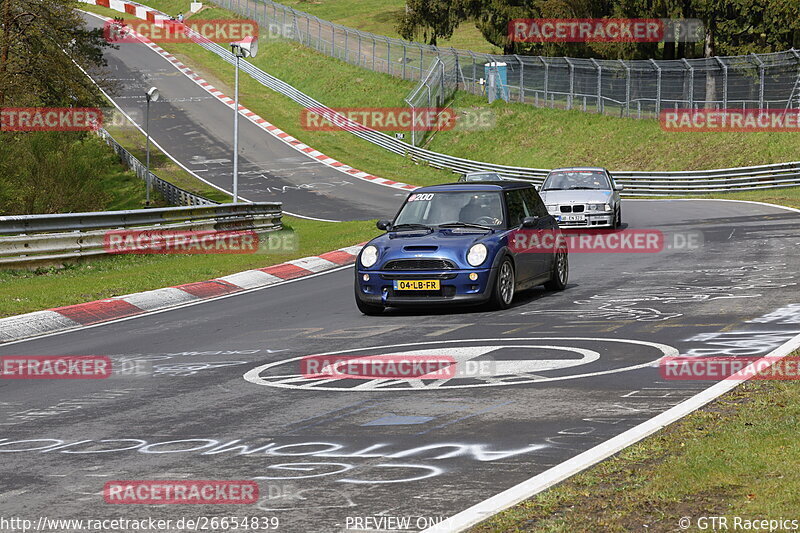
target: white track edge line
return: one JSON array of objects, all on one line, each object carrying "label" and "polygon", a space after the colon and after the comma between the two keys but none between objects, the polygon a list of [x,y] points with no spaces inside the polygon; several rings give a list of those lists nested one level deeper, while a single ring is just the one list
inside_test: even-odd
[{"label": "white track edge line", "polygon": [[[722,380],[686,400],[634,427],[533,477],[452,516],[430,528],[426,529],[421,533],[460,532],[483,521],[497,513],[521,502],[625,449],[702,407],[749,379],[738,380]],[[800,333],[757,361],[752,362],[747,368],[753,368],[761,361],[785,357],[800,346]]]}]

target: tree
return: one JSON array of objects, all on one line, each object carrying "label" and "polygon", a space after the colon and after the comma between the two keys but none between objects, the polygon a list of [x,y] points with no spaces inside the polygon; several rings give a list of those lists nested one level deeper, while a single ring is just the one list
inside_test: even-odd
[{"label": "tree", "polygon": [[102,53],[103,47],[108,45],[103,38],[101,30],[87,30],[83,20],[70,0],[0,0],[0,107],[10,104],[17,106],[45,105],[50,106],[86,106],[100,103],[100,96],[93,84],[72,61],[76,62],[85,70],[105,65]]},{"label": "tree", "polygon": [[463,1],[459,0],[407,0],[405,11],[398,21],[397,30],[402,37],[409,40],[413,40],[421,34],[424,41],[432,45],[436,45],[439,38],[449,39],[458,25],[466,19],[466,14]]}]

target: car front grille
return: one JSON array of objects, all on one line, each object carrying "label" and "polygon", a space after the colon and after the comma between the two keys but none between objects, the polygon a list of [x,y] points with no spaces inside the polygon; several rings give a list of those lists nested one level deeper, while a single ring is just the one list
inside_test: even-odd
[{"label": "car front grille", "polygon": [[451,261],[443,259],[400,259],[388,261],[383,267],[383,270],[395,270],[399,271],[418,270],[449,270],[456,269],[456,265]]},{"label": "car front grille", "polygon": [[560,213],[573,213],[571,212],[579,213],[584,212],[585,206],[582,204],[578,204],[574,205],[560,205]]}]

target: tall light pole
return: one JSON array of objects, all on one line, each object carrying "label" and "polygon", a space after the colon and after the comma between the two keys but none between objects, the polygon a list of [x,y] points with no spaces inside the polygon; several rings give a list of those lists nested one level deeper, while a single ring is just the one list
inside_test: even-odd
[{"label": "tall light pole", "polygon": [[231,51],[236,58],[235,71],[235,80],[234,131],[233,136],[234,140],[233,169],[233,202],[238,203],[238,120],[239,114],[238,110],[239,106],[239,62],[240,58],[255,57],[258,50],[258,41],[256,37],[247,37],[242,40],[231,44]]},{"label": "tall light pole", "polygon": [[150,144],[149,121],[149,114],[150,102],[158,101],[160,96],[157,88],[152,87],[146,91],[146,131],[146,206],[150,207],[151,189],[150,164]]}]

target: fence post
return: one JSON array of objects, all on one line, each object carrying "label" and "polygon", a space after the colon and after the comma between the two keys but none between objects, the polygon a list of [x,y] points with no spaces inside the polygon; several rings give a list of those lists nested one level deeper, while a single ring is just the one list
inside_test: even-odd
[{"label": "fence post", "polygon": [[693,104],[694,82],[694,69],[688,61],[684,58],[682,58],[682,61],[688,70],[689,72],[689,93],[688,97],[689,109],[693,109],[694,103]]},{"label": "fence post", "polygon": [[544,96],[545,108],[548,100],[548,94],[549,72],[549,65],[542,56],[538,56],[542,62],[544,66]]},{"label": "fence post", "polygon": [[331,28],[332,42],[331,40],[332,45],[331,52],[332,57],[336,57],[335,54],[335,29],[334,24],[330,23]]},{"label": "fence post", "polygon": [[719,63],[723,70],[723,97],[722,108],[727,110],[727,103],[728,89],[727,85],[728,79],[728,68],[726,64],[722,61],[720,57],[715,56],[716,61]]},{"label": "fence post", "polygon": [[348,63],[349,55],[348,41],[349,33],[349,29],[347,28],[343,28],[344,34],[344,61]]},{"label": "fence post", "polygon": [[626,64],[624,60],[619,59],[626,71],[626,95],[625,110],[626,116],[630,116],[631,77],[631,71],[630,67]]},{"label": "fence post", "polygon": [[597,79],[597,109],[598,113],[602,114],[602,66],[593,58],[591,58],[592,63],[596,66],[598,74]]},{"label": "fence post", "polygon": [[764,64],[757,54],[751,53],[751,55],[756,61],[758,66],[759,72],[759,109],[764,108],[764,85],[765,79]]},{"label": "fence post", "polygon": [[[792,101],[795,96],[795,92],[800,90],[800,53],[794,48],[789,49],[793,54],[798,62],[798,72],[796,81],[791,93],[787,100],[787,104],[786,109],[790,109],[793,103]],[[798,106],[800,109],[800,94],[798,94]],[[767,108],[769,105],[767,102]]]},{"label": "fence post", "polygon": [[424,56],[423,47],[419,45],[420,56],[420,60],[419,77],[420,81],[422,79],[424,70]]},{"label": "fence post", "polygon": [[660,66],[651,58],[650,60],[657,72],[657,81],[656,102],[655,113],[657,117],[660,115],[661,100],[662,78],[662,74]]},{"label": "fence post", "polygon": [[517,60],[520,66],[520,81],[519,85],[520,97],[520,102],[524,103],[524,64],[521,59],[516,53],[514,56]]},{"label": "fence post", "polygon": [[574,65],[569,58],[565,57],[563,58],[569,66],[570,71],[569,86],[569,94],[567,100],[567,110],[571,110],[574,96]]},{"label": "fence post", "polygon": [[472,82],[471,86],[473,89],[473,94],[477,94],[478,88],[477,83],[480,78],[477,73],[477,60],[475,55],[472,51],[468,51],[472,59]]},{"label": "fence post", "polygon": [[372,70],[375,71],[375,67],[376,47],[376,40],[373,34],[372,39]]},{"label": "fence post", "polygon": [[361,34],[359,31],[358,36],[358,56],[357,63],[360,67],[361,65],[361,47],[362,41]]},{"label": "fence post", "polygon": [[390,41],[388,37],[386,37],[387,47],[387,73],[392,76],[391,59],[391,48]]},{"label": "fence post", "polygon": [[402,44],[403,48],[402,67],[402,77],[405,81],[406,77],[406,71],[407,51],[407,47],[405,43]]}]

